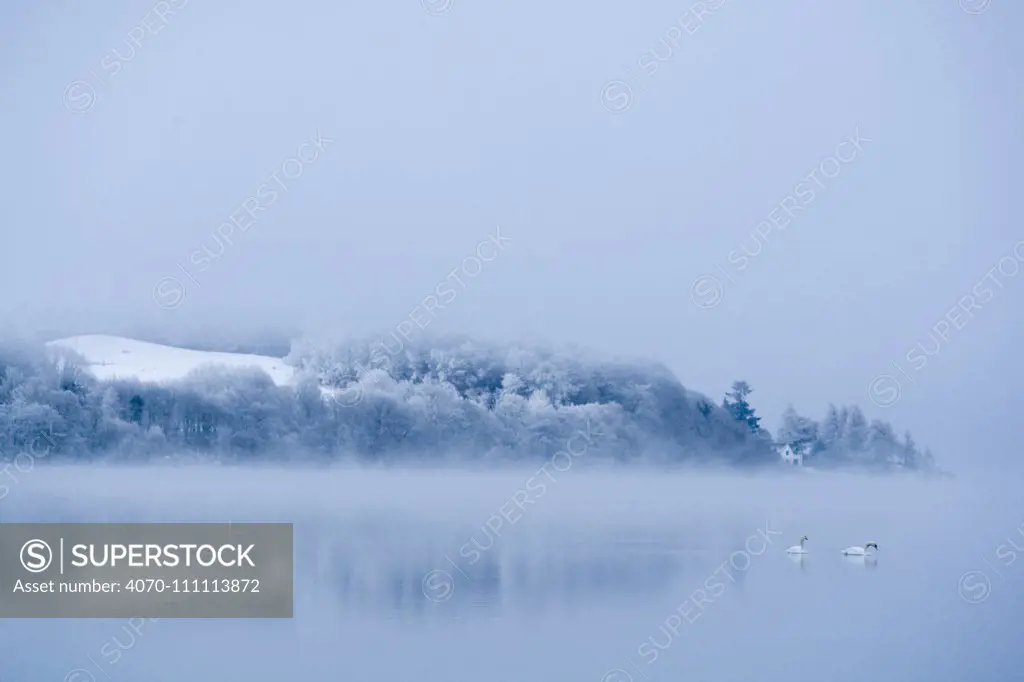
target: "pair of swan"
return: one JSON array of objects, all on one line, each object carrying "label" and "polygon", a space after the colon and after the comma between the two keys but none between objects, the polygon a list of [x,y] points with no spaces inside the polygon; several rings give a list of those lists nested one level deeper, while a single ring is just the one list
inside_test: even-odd
[{"label": "pair of swan", "polygon": [[[878,545],[872,541],[863,546],[851,546],[841,551],[844,556],[872,556],[871,548],[878,552]],[[810,539],[805,535],[800,538],[799,545],[795,545],[785,550],[790,554],[806,554],[810,553],[805,548],[805,543]]]}]

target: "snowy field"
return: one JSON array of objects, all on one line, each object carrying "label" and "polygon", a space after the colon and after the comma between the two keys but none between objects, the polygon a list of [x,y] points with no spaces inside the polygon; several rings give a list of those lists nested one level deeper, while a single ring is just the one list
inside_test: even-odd
[{"label": "snowy field", "polygon": [[232,368],[256,367],[266,372],[278,386],[290,385],[295,376],[294,369],[286,364],[282,358],[259,355],[193,350],[146,342],[123,337],[103,335],[83,335],[50,341],[47,346],[72,350],[85,358],[90,372],[98,379],[103,380],[136,378],[141,381],[161,382],[181,379],[194,370],[203,366],[216,365]]}]

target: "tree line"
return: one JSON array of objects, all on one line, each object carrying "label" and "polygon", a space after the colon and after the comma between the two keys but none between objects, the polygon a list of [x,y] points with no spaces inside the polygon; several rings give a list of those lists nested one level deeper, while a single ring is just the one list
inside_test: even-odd
[{"label": "tree line", "polygon": [[[858,406],[837,406],[830,404],[823,420],[819,421],[798,414],[791,404],[784,412],[775,439],[776,446],[790,445],[793,451],[804,455],[804,463],[824,467],[855,466],[875,468],[933,469],[936,464],[930,449],[920,451],[909,430],[900,438],[891,423],[878,419],[868,421]],[[738,421],[746,424],[754,432],[761,432],[760,419],[747,399],[752,390],[746,381],[736,381],[723,400],[723,407]]]},{"label": "tree line", "polygon": [[[739,381],[720,406],[685,388],[671,372],[659,365],[615,363],[544,349],[489,345],[457,340],[384,354],[372,344],[335,344],[307,339],[294,345],[287,361],[297,369],[294,385],[278,386],[263,371],[203,367],[181,380],[167,383],[94,379],[81,356],[32,344],[0,342],[0,453],[8,460],[45,437],[56,460],[110,457],[133,460],[187,456],[236,460],[283,457],[330,461],[348,458],[366,461],[453,460],[514,461],[549,457],[582,430],[595,434],[586,454],[598,460],[720,463],[744,466],[774,465],[779,459],[772,440],[747,400],[749,386]],[[838,464],[861,459],[882,466],[892,428],[867,424],[861,437],[859,410],[845,410],[810,431],[803,418],[789,417],[779,435],[801,444],[810,436],[816,455]],[[919,466],[923,455],[903,458],[905,466]],[[862,451],[876,453],[869,457],[846,459]]]}]

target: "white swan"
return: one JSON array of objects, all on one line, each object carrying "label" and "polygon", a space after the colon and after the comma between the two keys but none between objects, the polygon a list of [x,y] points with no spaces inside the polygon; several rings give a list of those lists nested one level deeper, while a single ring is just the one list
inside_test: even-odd
[{"label": "white swan", "polygon": [[792,554],[807,554],[808,552],[804,549],[804,542],[810,539],[805,535],[800,538],[800,545],[795,545],[787,549],[787,553]]},{"label": "white swan", "polygon": [[852,546],[841,551],[844,556],[872,556],[872,554],[869,550],[873,548],[877,551],[879,546],[873,542],[869,542],[864,547]]}]

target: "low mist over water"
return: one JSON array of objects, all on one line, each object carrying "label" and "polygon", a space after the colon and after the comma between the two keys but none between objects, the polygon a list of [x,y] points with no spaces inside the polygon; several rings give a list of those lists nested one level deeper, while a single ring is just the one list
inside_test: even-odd
[{"label": "low mist over water", "polygon": [[[750,476],[704,473],[577,469],[537,476],[536,468],[487,472],[201,467],[39,467],[22,477],[0,504],[2,522],[105,521],[293,522],[295,534],[295,618],[291,620],[4,620],[0,626],[0,678],[7,681],[365,679],[479,681],[542,679],[602,682],[693,679],[912,680],[1014,679],[1024,661],[1018,645],[1024,596],[1024,510],[1017,487],[999,480],[857,476],[811,472]],[[876,557],[842,557],[841,548],[877,542]],[[804,534],[808,552],[802,559],[785,554]]]},{"label": "low mist over water", "polygon": [[[1021,0],[590,2],[415,0],[407,2],[118,0],[95,2],[0,1],[0,92],[4,96],[0,289],[0,682],[1024,682],[1024,428],[1024,247],[1017,162],[1024,154]],[[292,615],[278,618],[75,618],[137,614],[140,594],[164,615]]]}]

